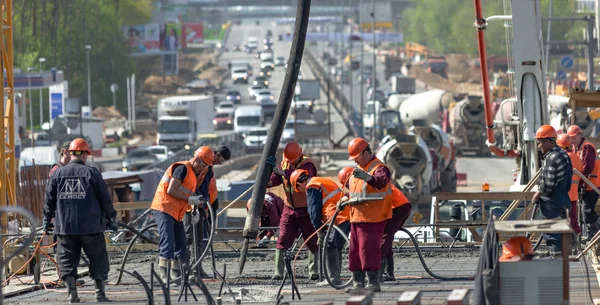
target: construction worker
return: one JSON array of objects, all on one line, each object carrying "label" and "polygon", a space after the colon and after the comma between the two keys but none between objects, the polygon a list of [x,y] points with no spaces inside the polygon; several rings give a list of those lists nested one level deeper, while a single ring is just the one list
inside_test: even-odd
[{"label": "construction worker", "polygon": [[[317,230],[321,228],[323,224],[329,221],[335,212],[338,203],[343,195],[342,189],[331,179],[320,177],[309,177],[307,171],[302,169],[296,169],[291,176],[291,183],[296,191],[301,192],[306,192],[308,199],[308,210],[313,227]],[[341,260],[342,252],[345,242],[344,237],[334,229],[327,242],[327,266],[331,281],[335,284],[341,285],[340,272],[341,274]],[[349,231],[349,214],[347,209],[339,214],[333,223],[348,235]],[[318,234],[318,243],[319,247],[323,247],[327,228],[322,228]],[[317,284],[321,286],[328,285],[326,280]]]},{"label": "construction worker", "polygon": [[[568,194],[571,203],[571,207],[569,213],[570,222],[572,227],[577,234],[581,234],[581,229],[579,225],[577,216],[579,195],[578,191],[579,187],[580,177],[574,173],[573,173],[571,182],[571,186]],[[557,136],[557,143],[568,155],[571,161],[572,166],[573,170],[577,169],[579,172],[583,172],[582,166],[582,162],[579,156],[572,151],[572,147],[570,137],[566,134],[561,134]]]},{"label": "construction worker", "polygon": [[[87,158],[91,153],[87,142],[83,139],[77,138],[71,142],[68,149],[71,159],[66,165],[58,168],[51,177],[46,189],[46,198],[44,208],[43,231],[47,233],[54,231],[58,241],[56,257],[59,265],[60,277],[65,283],[68,289],[68,299],[70,303],[79,303],[75,280],[77,276],[76,272],[82,248],[89,260],[89,269],[90,277],[94,280],[96,292],[96,301],[101,302],[109,301],[105,293],[105,283],[108,279],[109,263],[104,236],[106,228],[117,231],[116,212],[113,207],[110,193],[100,173],[97,169],[85,165]],[[54,216],[54,224],[50,223]]]},{"label": "construction worker", "polygon": [[[259,226],[264,227],[279,227],[280,220],[283,210],[284,206],[284,202],[282,198],[271,192],[266,192],[261,212],[261,217],[259,221]],[[261,231],[257,238],[257,247],[266,247],[271,237],[275,236],[275,231],[270,229]],[[247,206],[247,212],[250,207],[250,201],[248,201]]]},{"label": "construction worker", "polygon": [[[556,144],[557,134],[556,130],[550,125],[542,125],[536,132],[536,140],[539,148],[543,154],[542,159],[543,159],[539,181],[538,191],[533,195],[532,202],[539,204],[540,210],[545,219],[567,218],[566,211],[571,208],[569,193],[571,186],[572,168],[571,161],[567,153]],[[549,249],[551,255],[555,255],[561,252],[561,234],[544,234],[544,238]]]},{"label": "construction worker", "polygon": [[56,170],[56,169],[65,165],[68,164],[71,159],[70,153],[69,153],[68,149],[70,145],[71,141],[67,141],[62,144],[60,148],[60,158],[58,162],[53,164],[51,168],[49,173],[49,177],[53,176],[52,175]]},{"label": "construction worker", "polygon": [[[349,256],[349,269],[353,272],[354,289],[368,288],[376,292],[381,291],[379,283],[379,274],[381,266],[381,243],[384,231],[388,220],[392,218],[392,191],[390,187],[391,174],[389,169],[374,155],[367,141],[362,138],[354,138],[348,145],[349,160],[353,160],[358,166],[354,169],[350,180],[349,189],[351,198],[360,198],[366,201],[350,206],[351,234]],[[365,288],[365,271],[368,278],[369,284]],[[381,197],[384,199],[374,199],[368,200],[369,197]]]},{"label": "construction worker", "polygon": [[394,262],[392,245],[396,232],[403,226],[411,211],[411,204],[404,194],[396,187],[390,183],[390,187],[392,190],[392,218],[387,223],[385,228],[381,245],[381,273],[380,280],[385,281],[395,281],[394,270]]},{"label": "construction worker", "polygon": [[157,224],[159,235],[159,271],[161,279],[167,281],[167,269],[170,263],[173,278],[179,278],[181,274],[181,268],[178,258],[183,261],[187,260],[186,237],[185,230],[182,221],[184,216],[190,205],[197,206],[202,203],[201,196],[196,196],[197,176],[213,164],[215,157],[214,153],[210,147],[202,146],[195,151],[193,157],[189,160],[174,163],[166,170],[158,186],[150,208]]},{"label": "construction worker", "polygon": [[508,261],[515,262],[513,261],[531,260],[535,255],[532,243],[527,237],[521,236],[511,238],[503,244],[502,251],[502,255],[499,259],[499,261]]},{"label": "construction worker", "polygon": [[309,250],[309,276],[311,280],[318,280],[319,276],[318,261],[318,246],[316,238],[308,239],[315,231],[309,216],[307,206],[307,196],[306,192],[296,191],[290,181],[290,177],[294,170],[299,169],[303,169],[307,171],[309,177],[317,176],[317,170],[313,162],[307,157],[303,155],[302,147],[296,142],[289,142],[284,146],[283,160],[278,168],[276,168],[276,157],[270,156],[267,161],[274,169],[270,179],[269,186],[278,186],[283,184],[286,197],[284,199],[284,207],[280,222],[280,230],[276,248],[276,266],[275,273],[272,279],[279,280],[283,278],[284,260],[284,254],[293,244],[300,231],[303,239],[307,241],[307,246]]},{"label": "construction worker", "polygon": [[[567,135],[570,137],[574,152],[579,155],[582,162],[582,174],[592,182],[596,186],[600,186],[600,178],[597,173],[600,169],[596,167],[597,152],[595,146],[590,142],[586,140],[580,127],[576,125],[572,125],[567,130]],[[600,221],[595,210],[596,203],[598,199],[598,195],[589,185],[585,185],[585,190],[581,199],[583,202],[583,219],[588,228],[586,241],[589,241],[600,229]],[[583,181],[580,181],[580,188],[584,185]]]}]

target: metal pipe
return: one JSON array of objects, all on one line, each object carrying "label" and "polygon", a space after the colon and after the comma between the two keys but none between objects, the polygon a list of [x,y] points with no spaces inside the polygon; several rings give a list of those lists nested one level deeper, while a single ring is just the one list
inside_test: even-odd
[{"label": "metal pipe", "polygon": [[[587,26],[587,35],[588,39],[587,44],[587,58],[588,62],[587,71],[587,90],[594,90],[594,84],[595,80],[594,75],[594,61],[596,45],[594,43],[594,35],[595,19],[592,15],[588,15],[587,18],[588,23]],[[572,113],[573,117],[576,115]]]},{"label": "metal pipe", "polygon": [[266,189],[272,170],[271,166],[267,165],[267,158],[276,154],[278,146],[293,97],[302,59],[309,20],[311,0],[298,0],[295,24],[294,36],[290,52],[289,61],[285,77],[284,82],[275,113],[269,132],[259,165],[256,180],[255,187],[252,194],[249,211],[246,218],[243,234],[244,238],[238,269],[240,275],[243,271],[250,240],[254,240],[258,233],[258,222],[259,222]]},{"label": "metal pipe", "polygon": [[492,153],[498,156],[518,157],[520,154],[517,150],[503,150],[497,147],[493,127],[494,127],[493,120],[488,73],[487,58],[485,44],[485,38],[484,31],[486,27],[486,23],[483,17],[482,12],[481,0],[474,0],[476,19],[475,24],[477,31],[479,56],[480,58],[480,66],[482,78],[482,83],[484,95],[484,104],[486,128],[487,139],[486,143]]}]

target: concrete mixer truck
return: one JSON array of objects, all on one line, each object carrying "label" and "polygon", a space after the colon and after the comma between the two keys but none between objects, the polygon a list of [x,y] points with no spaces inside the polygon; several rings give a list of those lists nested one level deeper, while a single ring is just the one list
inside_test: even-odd
[{"label": "concrete mixer truck", "polygon": [[414,120],[424,120],[428,122],[442,127],[445,132],[450,135],[454,144],[457,155],[488,155],[489,152],[485,144],[485,133],[484,110],[481,97],[477,96],[469,96],[456,94],[448,91],[437,89],[415,94],[402,101],[399,106],[399,110],[403,123],[408,126],[412,125]]}]

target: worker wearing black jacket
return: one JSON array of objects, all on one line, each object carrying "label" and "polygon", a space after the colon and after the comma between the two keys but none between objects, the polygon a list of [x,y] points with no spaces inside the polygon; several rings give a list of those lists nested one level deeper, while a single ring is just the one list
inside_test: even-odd
[{"label": "worker wearing black jacket", "polygon": [[[72,141],[68,150],[72,158],[68,164],[56,170],[46,188],[46,199],[44,207],[44,215],[43,230],[47,233],[53,230],[58,239],[57,252],[57,259],[60,271],[60,277],[65,283],[68,289],[69,303],[76,303],[80,301],[77,295],[75,280],[77,267],[79,263],[82,247],[90,261],[89,268],[90,277],[94,280],[96,289],[96,299],[99,303],[108,301],[105,292],[105,282],[108,278],[109,263],[105,241],[103,234],[107,227],[114,231],[119,229],[115,219],[116,215],[108,188],[98,170],[84,164],[90,154],[88,143],[84,140],[79,138]],[[54,225],[50,222],[54,216]]]}]

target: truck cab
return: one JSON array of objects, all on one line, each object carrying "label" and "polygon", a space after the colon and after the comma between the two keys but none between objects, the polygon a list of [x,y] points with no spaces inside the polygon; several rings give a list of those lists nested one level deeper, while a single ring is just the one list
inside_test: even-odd
[{"label": "truck cab", "polygon": [[206,95],[176,96],[159,100],[158,105],[158,120],[157,145],[165,145],[170,149],[175,151],[189,145],[193,145],[196,141],[199,134],[207,133],[215,131],[212,123],[214,115],[214,97]]}]

